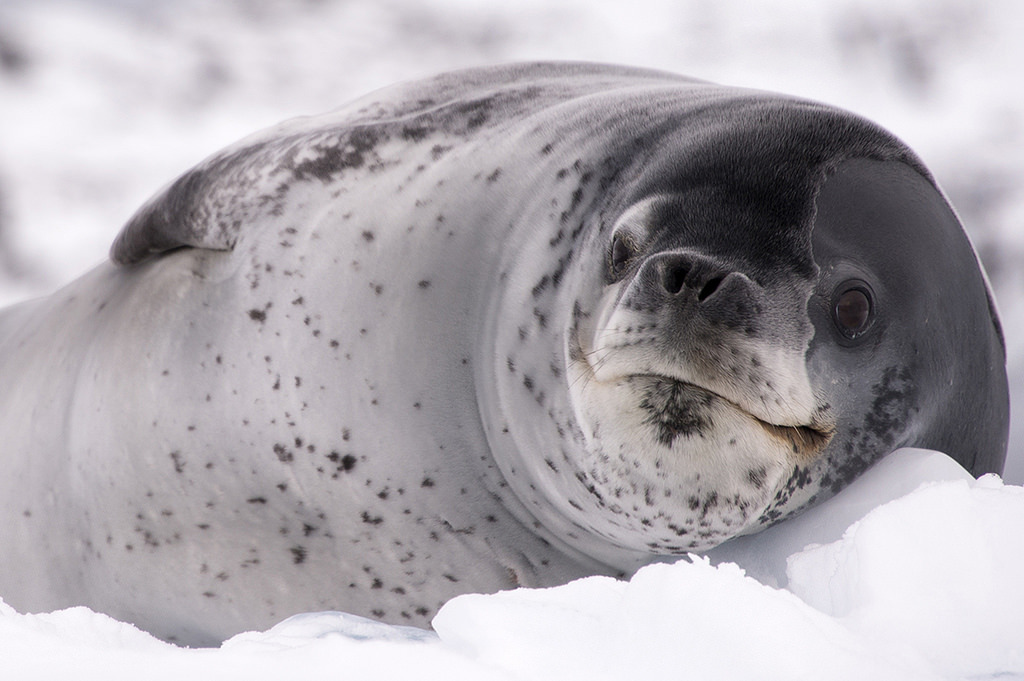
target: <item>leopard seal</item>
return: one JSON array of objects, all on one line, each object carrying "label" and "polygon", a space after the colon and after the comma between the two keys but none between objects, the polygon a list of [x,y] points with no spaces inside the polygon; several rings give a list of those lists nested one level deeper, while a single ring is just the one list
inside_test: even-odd
[{"label": "leopard seal", "polygon": [[442,602],[459,593],[557,584],[588,574],[628,574],[647,562],[705,549],[773,524],[835,493],[890,450],[910,445],[946,451],[975,475],[1002,469],[1009,415],[1003,341],[987,281],[958,219],[918,156],[891,134],[852,114],[819,103],[635,68],[577,63],[537,63],[475,69],[394,86],[328,114],[293,120],[247,138],[197,165],[145,204],[116,237],[110,260],[49,297],[16,306],[0,314],[0,432],[2,445],[0,594],[14,607],[32,611],[84,604],[181,643],[209,644],[301,611],[337,609],[401,624],[426,625]]}]

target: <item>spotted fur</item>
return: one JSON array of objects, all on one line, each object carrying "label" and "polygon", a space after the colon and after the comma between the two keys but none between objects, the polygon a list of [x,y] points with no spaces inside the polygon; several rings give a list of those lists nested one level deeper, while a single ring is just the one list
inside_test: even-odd
[{"label": "spotted fur", "polygon": [[[380,91],[330,114],[291,121],[250,137],[199,164],[142,207],[119,234],[108,262],[50,297],[0,312],[1,553],[0,593],[14,607],[36,611],[84,603],[182,643],[211,643],[244,629],[264,628],[297,611],[340,609],[394,622],[426,626],[442,602],[459,593],[558,584],[586,574],[627,574],[647,561],[707,548],[781,519],[839,489],[885,452],[903,444],[946,448],[976,473],[999,469],[1005,449],[1005,370],[983,276],[955,217],[915,155],[875,125],[827,106],[649,71],[587,64],[526,64],[453,73]],[[837,334],[829,309],[835,287],[854,277],[872,287],[881,306],[869,332],[856,342]],[[905,232],[860,215],[866,196],[888,196],[878,210],[896,212]],[[942,259],[906,266],[888,233]],[[966,436],[946,425],[953,415],[972,424]]]}]

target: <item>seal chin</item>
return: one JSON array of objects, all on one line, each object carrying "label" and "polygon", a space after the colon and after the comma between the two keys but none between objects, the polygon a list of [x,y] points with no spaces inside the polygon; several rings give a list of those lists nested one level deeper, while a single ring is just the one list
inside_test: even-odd
[{"label": "seal chin", "polygon": [[[596,379],[599,383],[634,382],[640,381],[655,385],[657,390],[675,394],[682,393],[688,394],[691,400],[708,404],[713,402],[731,409],[760,426],[771,438],[782,442],[791,452],[795,463],[807,463],[816,458],[830,443],[835,433],[834,427],[822,422],[799,424],[786,423],[784,418],[774,419],[765,419],[765,409],[758,410],[759,414],[714,390],[708,387],[669,375],[648,373],[639,373],[611,379]],[[649,407],[650,397],[641,407]]]},{"label": "seal chin", "polygon": [[710,398],[734,409],[760,426],[772,437],[778,439],[791,446],[795,458],[808,461],[814,458],[824,450],[832,440],[835,432],[834,427],[821,423],[796,424],[786,424],[782,418],[777,422],[768,420],[730,399],[706,387],[670,376],[654,374],[636,374],[632,378],[649,378],[678,386],[692,392],[704,393]]}]

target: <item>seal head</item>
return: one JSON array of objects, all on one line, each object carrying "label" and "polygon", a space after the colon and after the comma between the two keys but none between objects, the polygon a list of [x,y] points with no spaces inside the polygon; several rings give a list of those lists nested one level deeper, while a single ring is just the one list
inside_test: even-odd
[{"label": "seal head", "polygon": [[955,213],[927,175],[901,164],[855,159],[842,164],[820,189],[812,238],[819,271],[817,287],[807,309],[816,330],[806,357],[815,390],[829,405],[842,439],[824,452],[811,473],[826,493],[836,492],[882,455],[903,446],[930,448],[949,454],[975,476],[1002,472],[1006,453],[1009,417],[1004,338],[986,276]]},{"label": "seal head", "polygon": [[[900,446],[934,447],[949,452],[976,474],[1002,469],[1008,419],[1003,345],[986,280],[961,226],[920,160],[895,138],[867,121],[821,105],[745,92],[711,91],[638,134],[640,114],[631,119],[635,154],[627,165],[602,176],[600,170],[582,171],[581,202],[592,199],[578,227],[577,249],[554,268],[534,269],[533,305],[511,323],[506,313],[496,325],[498,401],[503,427],[491,442],[510,484],[542,523],[578,549],[625,570],[648,554],[668,555],[708,549],[732,537],[756,531],[835,493],[885,454]],[[556,319],[560,354],[545,373],[536,339]],[[969,411],[977,427],[968,432],[951,427],[948,415]],[[974,357],[958,368],[956,346],[969,341]],[[564,392],[534,378],[547,373],[559,377]],[[536,257],[517,255],[519,270]],[[607,187],[590,195],[587,184]]]}]

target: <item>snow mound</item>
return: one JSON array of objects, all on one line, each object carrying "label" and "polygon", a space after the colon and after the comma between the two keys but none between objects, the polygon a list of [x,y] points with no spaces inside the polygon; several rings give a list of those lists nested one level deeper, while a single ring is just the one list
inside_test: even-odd
[{"label": "snow mound", "polygon": [[662,678],[743,679],[1024,679],[1024,582],[1018,575],[1024,559],[1024,488],[1006,485],[993,475],[976,481],[943,454],[918,450],[898,450],[831,501],[771,530],[730,542],[708,556],[647,566],[627,582],[596,576],[551,589],[521,589],[490,595],[464,595],[446,603],[433,622],[435,632],[386,625],[344,613],[310,613],[293,617],[265,632],[240,634],[216,649],[190,650],[163,643],[130,626],[80,607],[48,614],[20,614],[0,603],[0,665],[4,678],[179,679],[188,674],[217,679],[324,678],[572,680]]},{"label": "snow mound", "polygon": [[1017,568],[1024,557],[1024,488],[1003,485],[997,476],[988,475],[973,483],[962,481],[930,485],[872,512],[850,528],[840,541],[808,549],[789,558],[789,589],[809,605],[834,617],[878,651],[905,651],[947,677],[964,677],[1003,670],[1024,670],[1024,585]]}]

